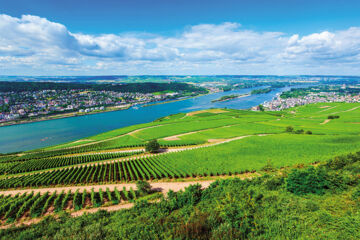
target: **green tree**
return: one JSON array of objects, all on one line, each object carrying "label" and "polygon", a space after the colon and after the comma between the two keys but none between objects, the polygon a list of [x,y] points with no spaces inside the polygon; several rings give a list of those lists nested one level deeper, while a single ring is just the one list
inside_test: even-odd
[{"label": "green tree", "polygon": [[263,105],[261,103],[259,106],[259,110],[262,111],[266,110],[265,109]]},{"label": "green tree", "polygon": [[160,147],[160,145],[157,141],[156,139],[149,141],[146,145],[145,150],[151,153],[155,153],[159,151]]},{"label": "green tree", "polygon": [[143,195],[149,194],[151,191],[151,186],[148,182],[144,181],[140,181],[142,180],[138,181],[137,180],[136,186],[137,190]]}]

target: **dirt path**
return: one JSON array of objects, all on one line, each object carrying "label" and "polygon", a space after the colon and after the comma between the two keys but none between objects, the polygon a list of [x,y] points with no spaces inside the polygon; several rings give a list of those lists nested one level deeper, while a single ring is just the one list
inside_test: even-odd
[{"label": "dirt path", "polygon": [[198,130],[200,131],[196,131],[180,134],[171,136],[163,138],[163,140],[170,141],[181,140],[179,137],[192,134],[197,133],[202,131],[204,130]]},{"label": "dirt path", "polygon": [[318,113],[330,110],[335,108],[339,106],[332,106],[334,107],[327,108],[318,112]]},{"label": "dirt path", "polygon": [[344,112],[349,112],[357,109],[360,108],[360,106],[356,106],[358,107],[354,107],[354,108],[343,111]]},{"label": "dirt path", "polygon": [[238,125],[241,125],[239,124],[232,124],[228,125],[217,127],[206,129],[199,130],[185,133],[175,135],[171,136],[169,136],[162,139],[168,141],[182,140],[179,137],[192,134],[206,131],[211,130],[222,128],[226,128]]},{"label": "dirt path", "polygon": [[204,109],[206,110],[202,110],[191,112],[186,114],[186,116],[192,116],[197,114],[209,112],[210,113],[216,113],[214,114],[220,113],[229,112],[221,109]]},{"label": "dirt path", "polygon": [[133,207],[135,205],[132,203],[125,203],[127,204],[122,204],[114,205],[106,207],[94,208],[88,209],[84,209],[77,211],[71,213],[72,218],[73,217],[77,217],[81,216],[86,213],[94,213],[100,210],[105,210],[109,212],[116,211],[123,209],[128,209]]},{"label": "dirt path", "polygon": [[[127,183],[123,184],[106,184],[102,185],[84,186],[57,187],[48,188],[26,189],[12,190],[8,190],[0,191],[0,194],[9,195],[15,196],[18,193],[22,194],[25,193],[34,192],[34,194],[38,193],[43,194],[47,192],[52,193],[55,191],[59,193],[63,191],[67,193],[70,189],[74,193],[78,188],[81,193],[84,189],[87,191],[91,191],[92,188],[94,188],[94,191],[99,191],[100,187],[103,191],[107,188],[114,190],[115,186],[118,190],[122,190],[124,186],[127,190],[131,188],[136,189],[136,183]],[[207,188],[211,183],[216,180],[206,180],[204,181],[178,182],[158,182],[150,183],[153,189],[161,192],[166,194],[169,190],[178,191],[182,190],[186,187],[190,185],[197,184],[197,183],[201,184],[203,188]]]},{"label": "dirt path", "polygon": [[331,119],[327,119],[325,120],[323,120],[325,121],[319,124],[323,125],[326,124],[331,121],[329,120]]}]

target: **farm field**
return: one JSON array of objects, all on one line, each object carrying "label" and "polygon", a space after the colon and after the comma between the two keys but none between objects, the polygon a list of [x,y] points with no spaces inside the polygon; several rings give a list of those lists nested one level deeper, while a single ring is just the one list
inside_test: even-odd
[{"label": "farm field", "polygon": [[[360,149],[360,104],[328,103],[307,105],[293,108],[282,112],[256,112],[244,110],[220,109],[210,109],[186,114],[182,113],[161,118],[153,122],[128,127],[58,146],[21,153],[0,156],[0,188],[6,189],[15,188],[81,184],[99,184],[111,182],[128,182],[140,180],[154,181],[193,177],[228,175],[261,170],[267,163],[277,167],[291,166],[297,164],[308,164],[327,160],[333,156],[355,152]],[[163,154],[144,154],[144,146],[150,139],[157,139],[163,149]],[[288,126],[293,126],[293,132],[285,131]],[[340,117],[335,119],[328,119],[332,114]]]},{"label": "farm field", "polygon": [[[64,211],[70,212],[103,206],[115,205],[134,200],[140,196],[138,189],[108,189],[104,186],[111,184],[133,184],[139,181],[147,181],[154,184],[175,183],[182,181],[214,180],[235,175],[250,176],[259,175],[267,168],[282,168],[323,163],[334,157],[360,151],[360,104],[329,103],[325,104],[315,104],[297,107],[280,112],[257,112],[245,110],[221,109],[212,109],[167,116],[150,123],[141,124],[115,130],[84,139],[51,147],[18,153],[0,155],[0,189],[2,193],[18,191],[17,195],[10,196],[5,194],[0,196],[0,220],[3,225]],[[161,149],[160,153],[145,152],[145,145],[151,139],[157,139]],[[55,187],[87,187],[80,191],[75,192],[61,191],[44,191]],[[98,191],[89,190],[89,187],[97,187]],[[43,189],[40,193],[33,190]]]}]

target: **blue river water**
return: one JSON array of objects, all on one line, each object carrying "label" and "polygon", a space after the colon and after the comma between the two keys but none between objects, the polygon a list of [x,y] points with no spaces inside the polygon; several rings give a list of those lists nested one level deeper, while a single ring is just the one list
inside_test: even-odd
[{"label": "blue river water", "polygon": [[211,103],[211,101],[225,95],[249,93],[253,88],[225,92],[221,92],[175,102],[162,104],[146,107],[132,108],[125,110],[67,118],[2,127],[0,127],[0,152],[5,153],[29,150],[67,142],[101,133],[107,131],[131,125],[153,121],[158,118],[172,114],[183,112],[187,112],[211,108],[220,108],[247,109],[273,99],[276,94],[289,89],[290,88],[280,88],[265,94],[253,95],[228,101]]}]

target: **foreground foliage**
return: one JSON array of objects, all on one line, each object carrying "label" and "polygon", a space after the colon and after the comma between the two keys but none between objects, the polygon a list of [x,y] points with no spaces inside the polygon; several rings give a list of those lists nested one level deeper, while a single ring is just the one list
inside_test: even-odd
[{"label": "foreground foliage", "polygon": [[[203,191],[199,185],[193,185],[177,193],[170,191],[166,197],[157,203],[150,203],[146,201],[140,201],[131,209],[110,213],[103,211],[75,218],[64,215],[57,219],[50,217],[35,225],[2,230],[0,234],[2,239],[33,239],[37,238],[52,239],[62,239],[66,238],[79,239],[359,239],[360,215],[360,186],[358,176],[360,172],[359,154],[344,156],[320,165],[315,168],[301,168],[280,174],[272,172],[261,177],[248,180],[241,180],[237,178],[216,181]],[[304,176],[308,181],[297,181],[299,176]],[[303,189],[300,194],[294,193],[293,189]],[[292,185],[296,181],[296,187]]]}]

